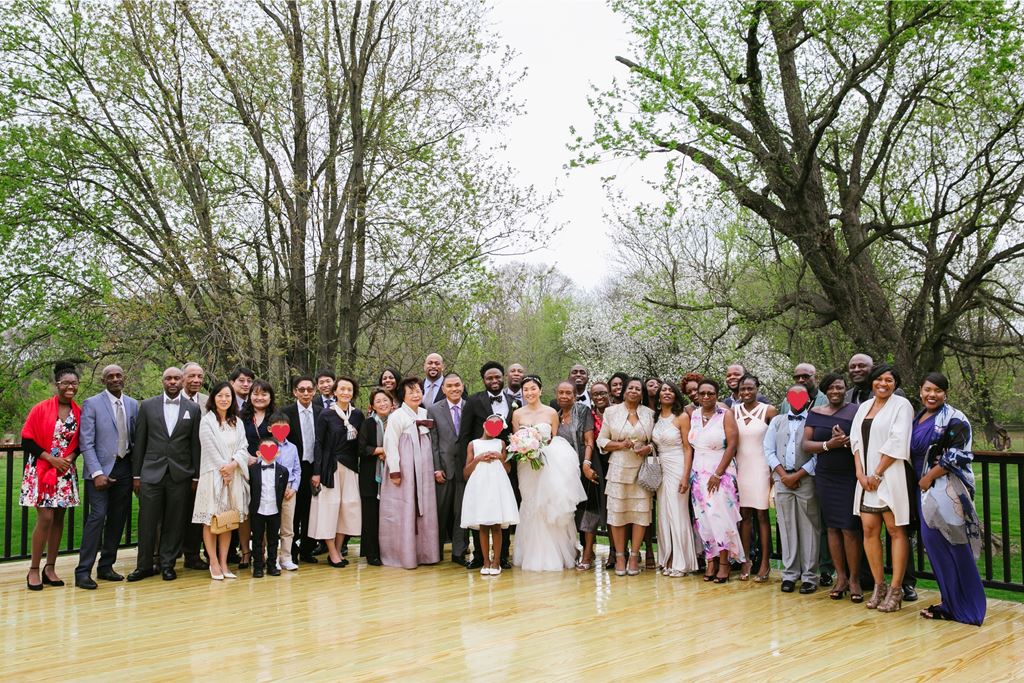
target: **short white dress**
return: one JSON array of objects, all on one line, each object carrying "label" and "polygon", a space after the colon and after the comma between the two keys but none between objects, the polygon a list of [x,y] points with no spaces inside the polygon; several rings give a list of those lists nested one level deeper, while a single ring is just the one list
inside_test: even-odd
[{"label": "short white dress", "polygon": [[[500,459],[478,463],[470,476],[465,488],[462,506],[461,527],[475,529],[485,526],[500,525],[503,529],[520,522],[518,507],[509,477]],[[472,442],[475,456],[490,453],[501,453],[502,442],[498,439],[477,439]]]}]

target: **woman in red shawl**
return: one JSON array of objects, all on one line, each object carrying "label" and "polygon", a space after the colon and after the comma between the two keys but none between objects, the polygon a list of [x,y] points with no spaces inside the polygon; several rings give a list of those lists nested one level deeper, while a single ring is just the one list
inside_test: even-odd
[{"label": "woman in red shawl", "polygon": [[[73,364],[61,362],[55,365],[54,375],[57,391],[55,396],[34,406],[29,414],[22,432],[22,445],[26,458],[23,481],[20,496],[20,506],[36,507],[37,519],[32,535],[32,560],[27,580],[28,589],[36,591],[43,589],[44,584],[61,587],[65,583],[56,576],[55,565],[63,532],[65,509],[79,505],[76,470],[74,461],[78,454],[79,429],[81,414],[79,406],[73,400],[79,385],[79,376]],[[47,562],[41,575],[38,567],[45,546],[47,550]]]}]

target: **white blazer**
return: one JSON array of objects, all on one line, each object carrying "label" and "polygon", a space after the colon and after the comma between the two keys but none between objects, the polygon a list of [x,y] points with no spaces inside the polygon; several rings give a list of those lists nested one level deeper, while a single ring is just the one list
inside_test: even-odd
[{"label": "white blazer", "polygon": [[904,526],[910,523],[910,505],[907,486],[905,462],[910,460],[910,445],[914,413],[912,405],[906,398],[893,394],[872,420],[868,446],[865,452],[862,434],[863,421],[875,402],[873,398],[861,404],[852,423],[850,439],[854,457],[860,460],[864,473],[870,477],[876,470],[883,454],[898,460],[885,470],[883,478],[875,492],[865,492],[859,481],[856,485],[853,513],[859,516],[862,497],[867,505],[874,507],[889,507],[893,514],[897,525]]}]

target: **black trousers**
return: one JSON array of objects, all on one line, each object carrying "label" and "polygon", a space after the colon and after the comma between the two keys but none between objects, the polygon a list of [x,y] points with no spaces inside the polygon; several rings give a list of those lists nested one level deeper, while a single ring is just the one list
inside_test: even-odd
[{"label": "black trousers", "polygon": [[361,496],[361,516],[360,555],[369,559],[380,560],[379,525],[379,500],[374,496]]},{"label": "black trousers", "polygon": [[[280,512],[270,515],[263,515],[256,513],[251,516],[252,541],[253,567],[261,569],[267,566],[272,566],[276,563],[281,519]],[[264,533],[266,537],[266,564],[264,560],[264,550],[263,545]]]},{"label": "black trousers", "polygon": [[296,506],[293,521],[293,538],[292,557],[310,557],[318,542],[308,536],[309,528],[309,520],[312,497],[312,490],[310,481],[313,474],[313,463],[301,462],[301,470],[299,487],[296,493]]},{"label": "black trousers", "polygon": [[202,536],[204,524],[192,523],[192,515],[195,505],[196,492],[190,490],[189,502],[184,511],[182,547],[182,553],[187,560],[198,559],[201,552],[204,548]]},{"label": "black trousers", "polygon": [[157,548],[157,537],[159,533],[159,560],[161,569],[173,568],[177,557],[181,552],[184,527],[184,509],[188,506],[191,490],[191,481],[176,482],[166,473],[158,484],[141,482],[139,498],[140,504],[138,521],[139,535],[137,569],[144,571],[152,569],[151,561]]},{"label": "black trousers", "polygon": [[125,457],[116,460],[110,475],[116,482],[104,490],[97,490],[92,479],[85,479],[86,499],[86,519],[83,527],[79,563],[75,570],[75,577],[82,578],[90,576],[98,553],[100,557],[98,567],[100,572],[112,571],[116,558],[118,547],[123,536],[131,510],[132,484],[133,480],[129,458]]}]

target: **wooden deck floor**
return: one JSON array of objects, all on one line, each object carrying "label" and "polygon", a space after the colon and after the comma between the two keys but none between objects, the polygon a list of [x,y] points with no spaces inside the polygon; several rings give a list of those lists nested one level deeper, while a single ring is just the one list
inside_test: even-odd
[{"label": "wooden deck floor", "polygon": [[[992,600],[984,627],[922,620],[916,611],[938,597],[924,590],[921,600],[896,614],[879,614],[847,601],[831,602],[823,590],[811,596],[780,593],[778,577],[763,585],[731,581],[725,585],[706,584],[697,577],[671,579],[649,572],[622,578],[600,571],[537,574],[512,571],[488,579],[448,563],[412,571],[371,567],[360,561],[344,569],[305,565],[297,572],[256,580],[246,570],[237,581],[212,582],[206,572],[180,570],[178,580],[168,584],[155,577],[136,584],[102,582],[95,592],[72,587],[74,557],[64,557],[57,567],[69,586],[32,593],[23,587],[27,563],[0,564],[0,681],[212,680],[218,683],[247,680],[604,680],[931,680],[984,681],[1024,679],[1024,605]],[[124,551],[116,568],[126,575],[134,563],[134,551]]]}]

